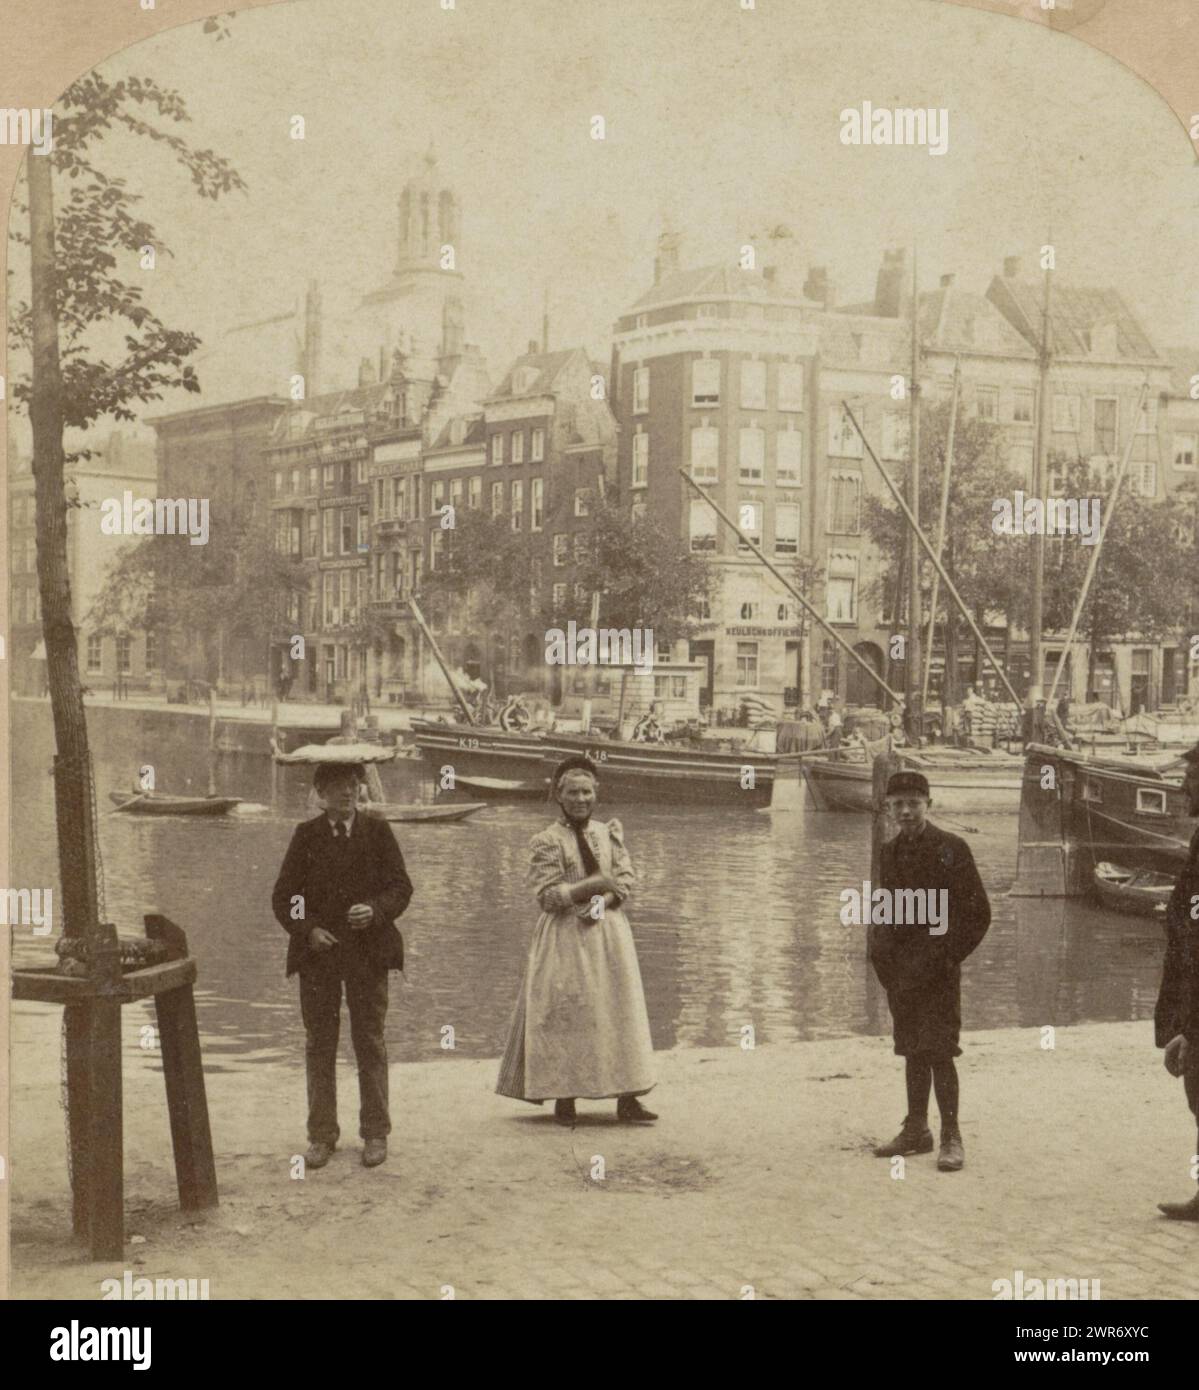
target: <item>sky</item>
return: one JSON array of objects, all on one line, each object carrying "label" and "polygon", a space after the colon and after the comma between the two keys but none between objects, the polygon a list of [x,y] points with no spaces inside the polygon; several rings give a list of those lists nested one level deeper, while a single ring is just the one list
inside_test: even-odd
[{"label": "sky", "polygon": [[[193,119],[187,137],[232,159],[249,188],[215,204],[195,198],[186,175],[158,149],[117,136],[98,161],[145,194],[144,211],[174,254],[159,259],[147,297],[166,322],[201,334],[197,371],[225,399],[240,379],[234,326],[294,310],[310,277],[319,279],[330,314],[388,280],[395,257],[396,198],[431,143],[463,210],[459,263],[472,294],[465,335],[484,350],[494,379],[540,329],[544,288],[549,287],[552,348],[579,344],[606,361],[614,319],[651,285],[656,236],[667,218],[684,233],[683,266],[733,262],[749,235],[785,224],[795,265],[828,264],[843,303],[870,299],[884,248],[916,241],[923,286],[952,271],[959,287],[982,292],[1010,253],[1034,271],[1039,246],[1051,236],[1062,283],[1117,285],[1160,346],[1199,342],[1193,281],[1199,216],[1193,149],[1174,115],[1142,80],[1077,40],[1013,18],[920,0],[760,0],[748,11],[736,0],[460,0],[448,11],[436,0],[297,0],[238,13],[221,43],[192,24],[142,42],[101,66],[107,74],[144,73],[181,91]],[[937,107],[949,111],[949,151],[842,145],[840,112],[869,100],[874,107]],[[147,414],[196,405],[180,393]],[[244,367],[245,379],[262,380],[261,353]],[[305,117],[305,140],[289,138],[292,116]],[[606,140],[591,139],[592,116],[605,117]],[[343,363],[337,375],[350,382],[357,364]]]}]

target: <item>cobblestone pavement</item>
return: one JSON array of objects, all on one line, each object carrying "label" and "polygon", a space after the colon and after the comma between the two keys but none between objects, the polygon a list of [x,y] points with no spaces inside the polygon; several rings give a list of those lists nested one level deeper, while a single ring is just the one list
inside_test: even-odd
[{"label": "cobblestone pavement", "polygon": [[131,1268],[135,1277],[208,1278],[212,1297],[992,1299],[994,1281],[1015,1277],[1100,1279],[1102,1298],[1199,1299],[1199,1227],[1167,1223],[1155,1212],[1157,1200],[1186,1198],[1195,1133],[1180,1088],[1162,1069],[1147,1023],[1059,1028],[1054,1050],[1042,1050],[1039,1029],[968,1034],[961,1063],[966,1169],[940,1175],[933,1154],[908,1160],[902,1178],[868,1152],[871,1142],[892,1136],[904,1111],[901,1064],[885,1040],[866,1038],[662,1054],[653,1128],[617,1127],[609,1103],[580,1103],[580,1124],[571,1132],[553,1125],[549,1112],[492,1095],[496,1063],[462,1059],[392,1067],[393,1132],[389,1162],[375,1171],[361,1168],[349,1101],[356,1099],[352,1070],[341,1071],[344,1140],[328,1168],[299,1180],[290,1177],[290,1157],[303,1146],[303,1077],[298,1068],[251,1062],[207,1077],[222,1196],[220,1209],[197,1217],[177,1212],[161,1078],[153,1061],[126,1056],[128,1248],[124,1264],[90,1265],[70,1238],[57,1079],[57,1019],[20,1005],[14,1011],[13,1293],[18,1297],[95,1297],[102,1278]]}]

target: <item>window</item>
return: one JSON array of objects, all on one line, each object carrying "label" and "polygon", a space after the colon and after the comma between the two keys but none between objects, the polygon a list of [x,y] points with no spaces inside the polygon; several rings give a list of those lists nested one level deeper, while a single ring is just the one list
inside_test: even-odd
[{"label": "window", "polygon": [[822,688],[836,694],[838,690],[839,664],[839,649],[832,640],[825,637],[822,648],[822,661],[821,676]]},{"label": "window", "polygon": [[736,686],[741,687],[756,687],[758,683],[758,650],[759,644],[755,641],[738,641],[736,652]]},{"label": "window", "polygon": [[739,506],[737,521],[742,534],[738,543],[739,550],[748,551],[751,547],[746,538],[747,537],[760,547],[762,536],[762,523],[763,507],[761,502],[753,501],[742,501]]},{"label": "window", "polygon": [[850,419],[848,412],[838,405],[829,410],[829,421],[828,452],[830,456],[862,458],[862,447],[861,438]]},{"label": "window", "polygon": [[319,470],[317,465],[309,465],[307,472],[307,490],[310,495],[315,495],[319,490]]},{"label": "window", "polygon": [[504,510],[504,484],[501,482],[494,482],[491,488],[491,516],[496,517],[502,515]]},{"label": "window", "polygon": [[1167,815],[1167,795],[1165,790],[1142,788],[1137,788],[1137,796],[1136,811],[1142,814]]},{"label": "window", "polygon": [[694,359],[692,366],[692,406],[719,404],[720,396],[720,359]]},{"label": "window", "polygon": [[739,481],[750,483],[763,483],[764,477],[765,433],[760,427],[752,426],[740,429],[739,462]]},{"label": "window", "polygon": [[590,506],[591,490],[587,488],[577,488],[574,493],[574,517],[586,517],[590,515]]},{"label": "window", "polygon": [[322,515],[322,554],[327,557],[334,555],[336,519],[336,512],[330,508],[325,510]]},{"label": "window", "polygon": [[1022,423],[1029,424],[1033,423],[1035,406],[1035,390],[1027,388],[1016,388],[1013,392],[1013,411],[1012,418],[1014,423]]},{"label": "window", "polygon": [[741,408],[746,409],[766,409],[766,362],[756,360],[743,360],[741,364]]},{"label": "window", "polygon": [[794,363],[779,363],[777,370],[777,408],[781,411],[802,411],[804,407],[804,369],[802,364]]},{"label": "window", "polygon": [[1129,479],[1132,491],[1152,500],[1156,495],[1157,489],[1157,469],[1155,460],[1141,460],[1131,462],[1129,466]]},{"label": "window", "polygon": [[443,554],[446,532],[439,528],[432,531],[430,541],[429,569],[433,572],[438,566],[438,559]]},{"label": "window", "polygon": [[513,531],[521,531],[523,526],[523,480],[514,480],[511,485],[511,526]]},{"label": "window", "polygon": [[309,557],[315,557],[318,551],[319,539],[319,514],[315,509],[307,512],[305,517],[306,533],[305,554]]},{"label": "window", "polygon": [[471,510],[480,510],[482,505],[482,476],[473,474],[468,480],[468,505]]},{"label": "window", "polygon": [[584,532],[576,532],[573,536],[573,543],[572,548],[573,560],[575,564],[585,564],[590,557],[590,536]]},{"label": "window", "polygon": [[906,412],[885,411],[882,418],[881,457],[888,460],[902,460],[907,458],[909,447],[909,434],[910,418]]},{"label": "window", "polygon": [[456,509],[462,506],[463,492],[463,480],[460,476],[450,480],[450,502]]},{"label": "window", "polygon": [[514,431],[511,437],[511,462],[516,465],[524,462],[524,452],[525,434],[523,430]]},{"label": "window", "polygon": [[323,466],[323,485],[325,490],[330,490],[336,485],[337,466],[331,463]]},{"label": "window", "polygon": [[131,673],[131,638],[129,634],[123,633],[116,637],[116,653],[117,671],[122,675]]},{"label": "window", "polygon": [[633,436],[632,482],[634,488],[647,486],[648,478],[649,446],[649,435],[643,432],[639,432]]},{"label": "window", "polygon": [[690,546],[691,551],[715,552],[717,545],[717,518],[715,513],[706,501],[700,498],[691,498],[689,505],[689,524]]},{"label": "window", "polygon": [[1113,398],[1095,398],[1093,402],[1094,416],[1094,453],[1106,456],[1115,456],[1118,444],[1117,411],[1118,401]]},{"label": "window", "polygon": [[341,508],[340,513],[340,554],[345,555],[353,553],[356,546],[356,512],[349,508]]},{"label": "window", "polygon": [[564,567],[568,560],[568,547],[569,539],[566,533],[556,533],[553,538],[553,563],[555,567]]},{"label": "window", "polygon": [[650,384],[648,367],[636,367],[633,373],[633,412],[637,414],[647,412],[649,408],[649,390]]},{"label": "window", "polygon": [[739,616],[740,620],[745,622],[754,621],[761,617],[761,602],[756,600],[742,602],[739,608]]},{"label": "window", "polygon": [[718,481],[719,430],[704,423],[691,429],[691,477],[698,482],[714,482]]},{"label": "window", "polygon": [[776,554],[793,556],[799,553],[799,529],[800,523],[799,506],[791,504],[779,504],[775,510],[775,540],[774,549]]},{"label": "window", "polygon": [[396,477],[393,481],[393,496],[394,518],[402,522],[406,516],[406,499],[407,495],[406,480]]},{"label": "window", "polygon": [[802,446],[803,436],[801,430],[782,430],[776,436],[776,483],[781,486],[786,485],[798,486],[802,484]]},{"label": "window", "polygon": [[538,427],[531,431],[530,459],[534,462],[538,462],[544,460],[545,446],[545,428]]},{"label": "window", "polygon": [[146,672],[156,672],[158,668],[158,638],[156,633],[150,632],[145,635],[144,644],[144,659]]},{"label": "window", "polygon": [[860,534],[860,505],[861,477],[855,473],[844,472],[831,474],[829,478],[827,530],[830,534]]},{"label": "window", "polygon": [[445,484],[443,480],[434,480],[430,486],[430,515],[436,515],[443,504],[445,499]]},{"label": "window", "polygon": [[530,530],[537,533],[542,530],[544,514],[544,489],[543,478],[533,478],[530,484]]},{"label": "window", "polygon": [[556,613],[560,612],[565,608],[567,595],[567,585],[563,582],[558,582],[553,584],[552,589],[552,602],[553,608]]},{"label": "window", "polygon": [[857,618],[856,608],[857,558],[854,554],[831,552],[829,558],[826,592],[826,619],[833,623],[855,623]]},{"label": "window", "polygon": [[278,496],[282,494],[283,488],[283,474],[282,470],[275,470],[273,477],[273,483],[274,495]]},{"label": "window", "polygon": [[1172,444],[1173,468],[1183,470],[1194,470],[1196,466],[1196,452],[1197,436],[1193,434],[1174,434]]},{"label": "window", "polygon": [[294,467],[290,470],[289,485],[289,490],[294,495],[299,493],[300,489],[300,479],[301,475],[299,467]]},{"label": "window", "polygon": [[977,388],[976,399],[977,419],[984,421],[996,421],[998,417],[998,403],[999,393],[998,388],[989,386],[981,386]]},{"label": "window", "polygon": [[86,668],[89,673],[99,672],[102,668],[102,637],[96,633],[89,633],[86,642]]},{"label": "window", "polygon": [[1077,395],[1055,394],[1053,401],[1053,414],[1052,425],[1054,431],[1078,433],[1080,426],[1080,399]]}]

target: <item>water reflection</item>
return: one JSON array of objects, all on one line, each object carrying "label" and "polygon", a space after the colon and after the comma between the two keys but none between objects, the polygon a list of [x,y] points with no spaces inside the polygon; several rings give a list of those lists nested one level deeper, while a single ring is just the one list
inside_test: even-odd
[{"label": "water reflection", "polygon": [[[884,1033],[889,1026],[884,1001],[865,959],[864,928],[841,926],[839,892],[869,875],[869,827],[861,817],[606,804],[598,814],[621,816],[640,880],[632,913],[656,1047],[735,1045],[750,1024],[759,1042]],[[152,762],[162,790],[203,792],[208,781],[202,723],[165,713],[142,714],[101,707],[88,712],[100,797],[100,839],[108,915],[124,932],[137,930],[144,912],[160,911],[185,927],[199,966],[198,1008],[208,1066],[220,1069],[255,1059],[302,1060],[302,1032],[294,986],[283,974],[286,939],[269,912],[271,889],[294,823],[306,815],[309,769],[272,768],[261,756],[222,755],[217,790],[267,805],[264,813],[213,821],[108,815],[107,791],[127,788],[136,767]],[[549,818],[544,805],[497,805],[460,824],[396,827],[416,892],[402,925],[408,953],[407,983],[394,978],[388,1042],[396,1060],[497,1056],[501,1052],[536,913],[525,886],[528,840]],[[1150,1018],[1160,972],[1162,931],[1155,921],[1106,915],[1084,902],[1008,898],[1015,867],[1015,817],[980,817],[970,841],[993,903],[994,926],[964,971],[963,1014],[966,1029]],[[20,813],[14,817],[14,883],[56,886],[49,714],[45,706],[17,705],[13,733],[14,779]],[[419,764],[400,763],[383,768],[385,790],[395,800],[430,800],[433,789]],[[140,1024],[154,1021],[151,1002],[127,1008],[126,1046],[136,1051]],[[16,955],[23,962],[46,954],[46,947],[18,931]],[[441,1028],[453,1025],[457,1050],[441,1049]]]}]

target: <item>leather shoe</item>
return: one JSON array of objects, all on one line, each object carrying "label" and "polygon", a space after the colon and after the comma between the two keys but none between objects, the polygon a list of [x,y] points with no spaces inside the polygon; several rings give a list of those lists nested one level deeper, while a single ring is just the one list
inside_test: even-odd
[{"label": "leather shoe", "polygon": [[379,1137],[365,1140],[361,1159],[363,1166],[368,1167],[378,1166],[384,1162],[387,1156],[387,1139]]},{"label": "leather shoe", "polygon": [[1199,1194],[1186,1203],[1161,1203],[1158,1208],[1167,1218],[1175,1220],[1199,1222]]},{"label": "leather shoe", "polygon": [[964,1148],[959,1130],[956,1125],[942,1127],[941,1141],[937,1164],[938,1171],[960,1171],[964,1165]]},{"label": "leather shoe", "polygon": [[658,1120],[658,1115],[644,1107],[637,1097],[622,1097],[618,1099],[617,1112],[618,1121],[624,1123],[638,1123],[647,1124]]},{"label": "leather shoe", "polygon": [[874,1155],[880,1157],[906,1156],[931,1152],[934,1146],[933,1136],[925,1120],[913,1123],[905,1118],[901,1131],[890,1143],[875,1147],[873,1151]]},{"label": "leather shoe", "polygon": [[575,1101],[571,1099],[559,1099],[555,1101],[554,1119],[557,1124],[573,1128],[576,1122],[576,1114]]},{"label": "leather shoe", "polygon": [[320,1141],[311,1141],[305,1155],[305,1167],[316,1169],[321,1168],[327,1165],[336,1146]]}]

